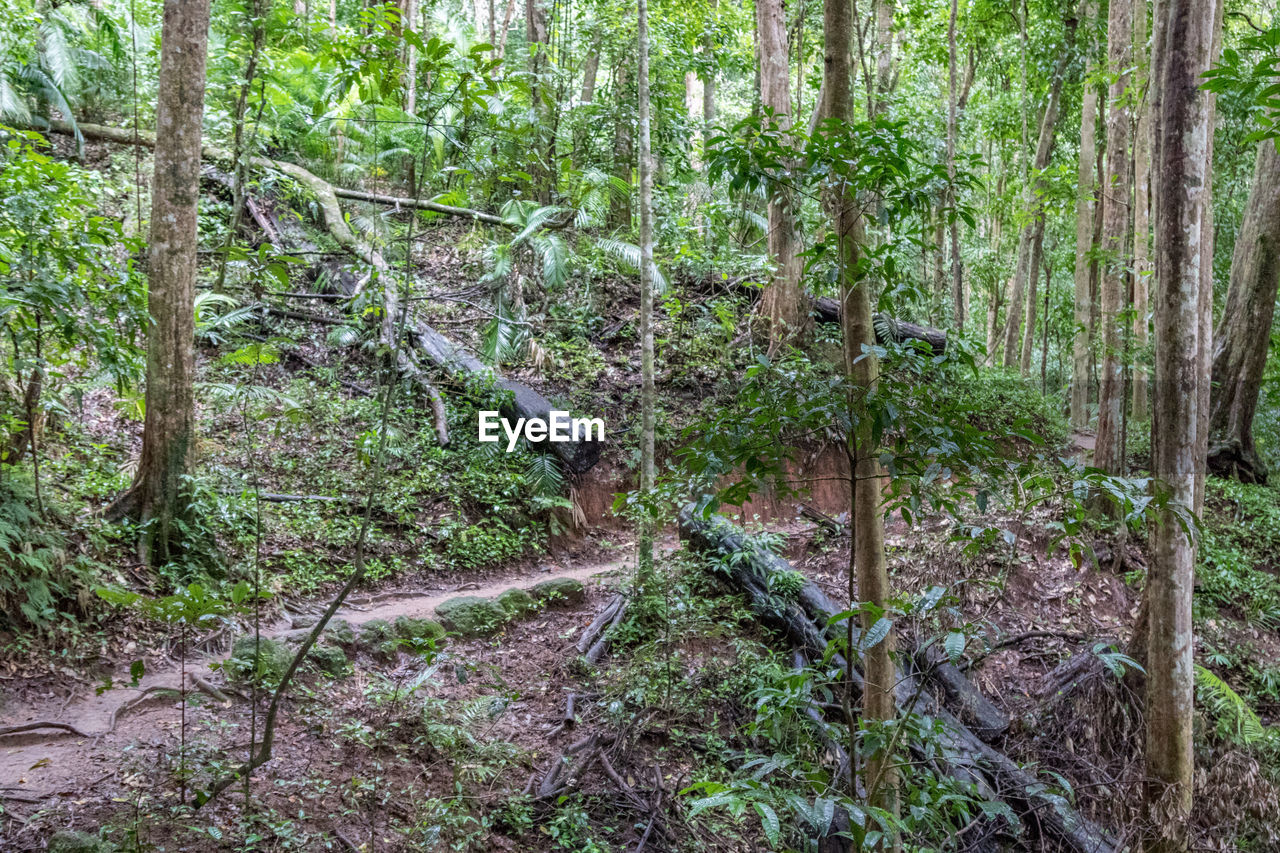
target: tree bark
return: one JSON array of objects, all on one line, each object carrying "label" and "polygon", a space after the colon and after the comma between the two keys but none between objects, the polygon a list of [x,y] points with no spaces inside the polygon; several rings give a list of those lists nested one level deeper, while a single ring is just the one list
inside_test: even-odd
[{"label": "tree bark", "polygon": [[653,571],[653,523],[647,504],[655,484],[655,450],[656,404],[653,319],[654,289],[652,277],[653,242],[653,170],[650,128],[651,119],[648,14],[648,0],[638,0],[638,56],[637,77],[638,99],[640,244],[640,306],[639,329],[641,348],[642,402],[640,492],[643,504],[640,517],[638,565],[638,584],[643,586],[650,581]]},{"label": "tree bark", "polygon": [[1155,378],[1152,435],[1153,473],[1173,503],[1161,509],[1151,537],[1151,562],[1147,584],[1146,802],[1149,813],[1143,849],[1152,853],[1172,853],[1186,849],[1192,794],[1193,645],[1192,608],[1195,544],[1172,508],[1190,509],[1195,501],[1196,451],[1201,385],[1206,382],[1201,357],[1202,316],[1213,308],[1202,299],[1203,225],[1207,214],[1211,125],[1207,91],[1201,90],[1202,75],[1211,65],[1217,22],[1214,7],[1199,0],[1161,0],[1157,5],[1152,63],[1152,118],[1154,123],[1155,259]]},{"label": "tree bark", "polygon": [[[1149,342],[1149,289],[1152,271],[1150,229],[1152,133],[1150,107],[1150,64],[1151,48],[1149,43],[1148,10],[1146,0],[1134,0],[1134,62],[1135,68],[1134,89],[1140,100],[1134,141],[1133,294],[1133,349],[1144,354]],[[1144,423],[1149,417],[1149,400],[1150,390],[1147,369],[1140,359],[1136,359],[1132,371],[1132,420]]]},{"label": "tree bark", "polygon": [[[1081,135],[1076,202],[1076,246],[1074,276],[1075,291],[1074,310],[1073,364],[1070,407],[1070,425],[1079,431],[1088,427],[1092,364],[1092,327],[1093,305],[1091,282],[1091,260],[1094,248],[1093,226],[1096,198],[1096,182],[1094,168],[1098,106],[1097,88],[1090,82],[1097,71],[1090,44],[1091,58],[1086,71],[1082,104]],[[1087,29],[1096,11],[1096,0],[1086,0],[1082,19]]]},{"label": "tree bark", "polygon": [[[1031,218],[1022,229],[1018,265],[1015,274],[1015,296],[1011,297],[1004,342],[1004,367],[1020,366],[1022,375],[1029,373],[1036,312],[1035,292],[1045,228],[1043,200],[1049,189],[1048,182],[1043,175],[1049,164],[1056,140],[1056,125],[1060,110],[1061,92],[1068,61],[1073,53],[1077,20],[1073,18],[1066,22],[1064,47],[1051,75],[1048,97],[1040,123],[1032,166],[1034,177],[1026,189],[1024,204]],[[1018,314],[1024,292],[1027,296],[1025,304],[1025,333],[1019,337],[1024,318]]]},{"label": "tree bark", "polygon": [[[802,259],[797,256],[795,193],[789,184],[790,176],[784,173],[769,182],[767,251],[775,269],[762,295],[759,307],[766,324],[770,350],[774,351],[803,333],[808,314],[803,309],[801,287]],[[788,61],[787,30],[782,0],[759,0],[757,15],[760,52],[760,80],[762,105],[777,123],[777,129],[786,136],[792,124]]]},{"label": "tree bark", "polygon": [[963,334],[966,317],[966,303],[963,282],[963,269],[959,242],[958,219],[955,213],[956,196],[956,152],[958,131],[957,44],[958,0],[951,0],[948,29],[949,61],[948,111],[946,151],[948,179],[947,196],[951,261],[953,320],[957,333]]},{"label": "tree bark", "polygon": [[1234,251],[1225,306],[1213,342],[1209,469],[1222,476],[1235,476],[1246,482],[1265,482],[1267,471],[1255,448],[1252,428],[1270,344],[1277,287],[1280,282],[1280,155],[1273,140],[1265,140],[1258,146],[1253,181]]},{"label": "tree bark", "polygon": [[145,416],[141,459],[134,483],[108,510],[109,517],[131,517],[151,525],[144,536],[142,550],[147,562],[166,562],[179,548],[173,523],[188,512],[185,476],[189,473],[195,444],[194,377],[194,289],[197,264],[197,231],[203,107],[210,0],[167,0],[164,4],[157,106],[157,133],[150,222],[148,307],[152,322],[148,334]]},{"label": "tree bark", "polygon": [[[626,56],[618,62],[617,73],[617,110],[614,129],[614,147],[616,176],[628,186],[632,186],[635,153],[633,142],[631,116],[626,105],[626,93],[628,74]],[[632,221],[630,194],[613,193],[611,197],[609,223],[611,228],[620,229],[630,229]]]},{"label": "tree bark", "polygon": [[[858,258],[864,231],[861,211],[853,189],[845,185],[831,188],[828,203],[837,240],[845,370],[851,386],[850,406],[856,428],[847,438],[853,480],[851,512],[852,538],[849,572],[850,601],[860,602],[862,631],[867,632],[888,611],[890,594],[885,555],[880,463],[867,403],[880,373],[875,351],[863,351],[875,344],[868,279],[857,277]],[[853,30],[850,5],[842,0],[824,0],[824,61],[825,117],[848,122],[851,108],[849,54]],[[894,646],[894,632],[891,627],[882,641],[864,651],[863,723],[874,725],[896,718]],[[870,804],[895,814],[898,807],[898,773],[891,750],[877,750],[865,756],[864,787]],[[898,847],[893,831],[887,832],[888,846]],[[851,641],[854,627],[849,619],[848,634]]]},{"label": "tree bark", "polygon": [[[404,89],[404,111],[412,116],[416,112],[417,102],[417,51],[413,45],[405,41],[404,48],[405,52]],[[401,26],[408,32],[417,32],[419,23],[419,7],[418,0],[403,0],[402,10],[403,12]],[[477,32],[482,32],[481,28],[477,27]],[[477,11],[481,7],[477,3]]]},{"label": "tree bark", "polygon": [[1107,74],[1110,79],[1107,127],[1107,164],[1103,187],[1103,229],[1101,245],[1103,268],[1100,291],[1100,313],[1102,360],[1099,390],[1099,405],[1094,464],[1109,474],[1122,475],[1124,466],[1122,419],[1124,410],[1124,347],[1123,320],[1127,291],[1126,280],[1128,265],[1126,249],[1130,216],[1129,89],[1132,42],[1132,3],[1120,0],[1109,5]]}]

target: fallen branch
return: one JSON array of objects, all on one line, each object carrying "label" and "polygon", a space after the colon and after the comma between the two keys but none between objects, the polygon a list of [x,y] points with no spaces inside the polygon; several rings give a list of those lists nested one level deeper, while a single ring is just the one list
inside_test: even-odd
[{"label": "fallen branch", "polygon": [[[979,791],[992,800],[1003,800],[1026,819],[1038,835],[1052,839],[1058,848],[1076,853],[1116,853],[1118,847],[1108,834],[1080,815],[1064,799],[1047,792],[1045,785],[1004,755],[992,748],[926,690],[917,676],[907,671],[901,675],[895,690],[900,712],[911,713],[934,724],[939,733],[936,751],[927,755],[920,744],[909,745],[924,761],[934,757],[954,779],[975,783]],[[768,587],[772,573],[792,570],[788,562],[750,544],[742,532],[720,515],[704,520],[690,504],[679,515],[680,534],[696,551],[738,557],[725,562],[731,581],[748,596],[761,623],[782,633],[790,642],[810,655],[825,653],[828,640],[827,630],[833,615],[844,611],[813,583],[807,580],[795,602],[780,601]],[[860,674],[853,669],[854,687],[860,693],[862,684]],[[843,656],[837,654],[831,660],[843,669]]]},{"label": "fallen branch", "polygon": [[45,729],[55,729],[84,738],[90,738],[96,736],[85,732],[71,724],[54,721],[38,721],[29,723],[0,728],[0,737],[12,735]]}]

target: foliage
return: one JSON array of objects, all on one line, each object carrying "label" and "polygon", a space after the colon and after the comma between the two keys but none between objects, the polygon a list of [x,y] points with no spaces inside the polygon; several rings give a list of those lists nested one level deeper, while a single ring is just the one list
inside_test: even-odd
[{"label": "foliage", "polygon": [[0,624],[7,630],[16,631],[28,627],[47,628],[58,618],[60,605],[79,601],[90,580],[84,561],[70,556],[66,539],[52,522],[35,511],[32,484],[24,472],[9,471],[0,476],[0,616]]}]

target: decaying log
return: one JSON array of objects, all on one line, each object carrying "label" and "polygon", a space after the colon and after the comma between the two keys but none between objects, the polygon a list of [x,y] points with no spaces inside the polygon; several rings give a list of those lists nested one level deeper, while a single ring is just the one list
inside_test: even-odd
[{"label": "decaying log", "polygon": [[[1078,853],[1117,853],[1117,844],[1108,834],[1075,811],[1064,799],[1047,793],[1043,784],[1004,755],[991,747],[937,700],[913,672],[902,673],[896,691],[900,712],[909,711],[922,720],[926,729],[933,723],[940,733],[934,756],[951,777],[974,783],[983,796],[1008,803],[1037,835],[1050,839],[1058,849]],[[791,644],[814,656],[826,650],[830,618],[843,610],[812,582],[806,582],[795,602],[782,601],[769,589],[769,577],[777,571],[791,571],[790,563],[750,544],[742,532],[718,514],[704,520],[691,503],[679,515],[680,536],[695,550],[714,555],[735,555],[724,563],[730,581],[747,595],[760,622],[784,635]],[[861,676],[853,671],[854,687],[861,690]],[[832,660],[840,666],[844,660],[837,654]]]},{"label": "decaying log", "polygon": [[[510,393],[510,398],[502,407],[502,411],[507,417],[550,419],[551,412],[557,408],[542,395],[525,384],[498,376],[492,368],[458,346],[427,324],[419,323],[410,333],[416,350],[460,384],[477,381],[490,382],[498,389]],[[587,436],[575,436],[572,441],[556,442],[545,441],[538,444],[549,450],[573,472],[582,473],[593,467],[599,458],[602,443]]]},{"label": "decaying log", "polygon": [[579,654],[585,654],[605,631],[625,601],[625,596],[618,592],[584,630],[576,644],[576,649]]},{"label": "decaying log", "polygon": [[958,667],[948,662],[935,646],[919,651],[916,657],[921,670],[929,674],[929,678],[944,694],[947,707],[953,709],[961,721],[986,742],[993,742],[1006,734],[1010,726],[1010,718],[983,694],[965,675]]},{"label": "decaying log", "polygon": [[[946,349],[946,333],[941,330],[894,318],[881,312],[874,315],[874,325],[878,343],[882,344],[895,343],[911,340],[918,340],[928,343],[934,355],[941,355]],[[826,297],[813,298],[813,316],[821,323],[840,324],[840,305],[838,300]]]}]

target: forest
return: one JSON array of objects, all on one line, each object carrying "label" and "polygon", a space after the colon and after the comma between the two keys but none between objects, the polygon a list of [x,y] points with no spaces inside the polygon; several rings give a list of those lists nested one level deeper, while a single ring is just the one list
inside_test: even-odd
[{"label": "forest", "polygon": [[1280,851],[1280,326],[1280,6],[1259,0],[8,0],[0,5],[0,850],[99,853],[158,851],[684,851],[1162,853]]}]

